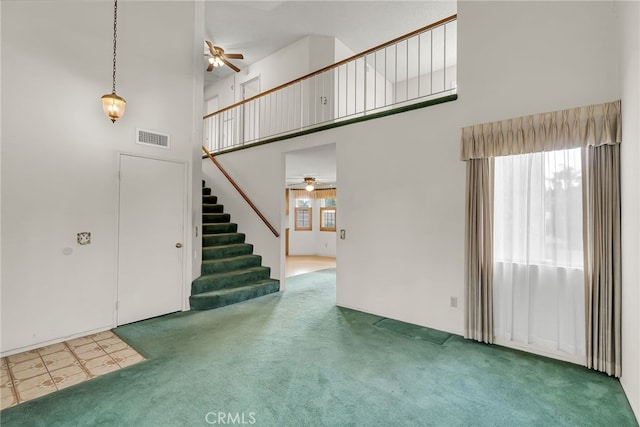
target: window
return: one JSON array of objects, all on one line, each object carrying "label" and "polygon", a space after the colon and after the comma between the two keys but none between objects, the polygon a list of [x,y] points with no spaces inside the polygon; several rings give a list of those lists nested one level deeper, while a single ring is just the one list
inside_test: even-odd
[{"label": "window", "polygon": [[583,264],[582,219],[582,182],[580,149],[500,157],[495,158],[494,212],[495,216],[494,245],[494,260],[508,262],[581,268]]},{"label": "window", "polygon": [[320,231],[325,231],[336,232],[336,202],[335,198],[329,198],[327,199],[322,199],[321,203],[320,212]]},{"label": "window", "polygon": [[296,199],[295,218],[295,231],[308,231],[312,230],[312,212],[311,203],[310,199]]},{"label": "window", "polygon": [[320,231],[331,231],[336,232],[336,209],[328,207],[321,207],[320,210]]},{"label": "window", "polygon": [[494,331],[496,337],[580,357],[585,356],[585,326],[582,215],[582,174],[580,149],[574,149],[500,157],[495,157],[494,204],[494,271],[493,288],[494,310]]}]

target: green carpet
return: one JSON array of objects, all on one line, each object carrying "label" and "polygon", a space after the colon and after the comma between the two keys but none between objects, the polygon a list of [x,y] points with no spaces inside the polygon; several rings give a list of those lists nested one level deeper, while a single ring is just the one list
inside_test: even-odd
[{"label": "green carpet", "polygon": [[381,329],[373,325],[380,317],[335,307],[335,270],[326,270],[288,278],[286,291],[210,311],[180,313],[119,327],[116,332],[149,359],[144,362],[1,412],[1,426],[205,426],[223,416],[225,424],[269,426],[637,426],[618,380],[578,366],[499,347],[480,344],[454,335],[440,346]]},{"label": "green carpet", "polygon": [[377,327],[394,332],[411,338],[425,341],[440,345],[444,344],[453,335],[445,332],[433,329],[407,323],[392,319],[385,318],[373,323]]}]

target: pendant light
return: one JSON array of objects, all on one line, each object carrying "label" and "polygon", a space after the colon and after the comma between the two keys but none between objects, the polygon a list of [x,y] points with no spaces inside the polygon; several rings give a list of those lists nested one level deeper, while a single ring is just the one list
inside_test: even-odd
[{"label": "pendant light", "polygon": [[114,0],[114,15],[113,48],[113,82],[112,91],[110,94],[106,94],[101,97],[104,113],[110,118],[113,123],[124,115],[126,103],[125,99],[116,94],[116,54],[117,42],[116,44],[117,36],[117,0]]}]

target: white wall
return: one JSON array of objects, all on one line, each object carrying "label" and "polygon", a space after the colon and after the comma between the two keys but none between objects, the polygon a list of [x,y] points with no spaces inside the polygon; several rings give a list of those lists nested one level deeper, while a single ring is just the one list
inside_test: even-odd
[{"label": "white wall", "polygon": [[640,8],[639,2],[616,2],[616,9],[618,16],[621,53],[621,81],[623,129],[622,133],[623,141],[621,145],[622,205],[622,355],[623,369],[621,383],[637,418],[640,419],[640,309],[640,289],[638,285],[640,274],[640,175],[639,171],[640,157],[640,89]]},{"label": "white wall", "polygon": [[[2,181],[2,350],[5,354],[93,331],[111,328],[114,324],[117,276],[118,190],[118,153],[123,152],[186,162],[193,179],[189,184],[189,207],[194,192],[199,192],[200,168],[192,168],[199,150],[202,109],[202,72],[196,70],[195,64],[201,65],[201,52],[193,46],[204,37],[193,25],[200,6],[190,2],[124,2],[119,5],[117,92],[128,100],[126,115],[113,125],[103,114],[99,97],[111,90],[113,2],[64,2],[20,1],[2,3]],[[136,127],[158,131],[172,136],[170,151],[135,144]],[[200,250],[196,241],[192,247],[191,230],[199,215],[199,205],[187,219],[185,250],[196,257]],[[87,246],[76,245],[75,238],[78,231],[92,232],[92,243]],[[184,281],[188,287],[194,262],[188,255]],[[64,248],[72,248],[72,255],[63,255]]]},{"label": "white wall", "polygon": [[[457,81],[457,68],[454,64],[444,70],[442,69],[429,73],[424,74],[419,77],[410,78],[409,80],[398,81],[394,88],[393,93],[397,102],[401,102],[415,98],[420,94],[427,94],[436,93],[441,94],[442,92],[454,89]],[[448,91],[445,95],[451,94]]]},{"label": "white wall", "polygon": [[[611,101],[619,97],[615,26],[615,14],[612,2],[458,2],[458,101],[343,127],[219,156],[220,161],[234,171],[233,176],[242,177],[242,186],[260,199],[260,205],[269,218],[283,218],[284,156],[287,151],[336,142],[340,208],[339,227],[346,229],[346,240],[337,241],[338,277],[337,301],[340,305],[459,334],[463,333],[464,212],[465,166],[459,159],[460,128],[466,125],[542,112]],[[263,253],[271,253],[283,263],[284,243],[251,238],[262,247]],[[459,298],[458,309],[449,307],[450,296]],[[362,191],[374,182],[375,192]],[[229,202],[229,209],[244,209]],[[282,230],[288,225],[281,219]]]},{"label": "white wall", "polygon": [[340,39],[334,38],[334,62],[338,62],[350,57],[356,54],[353,50],[344,44]]},{"label": "white wall", "polygon": [[307,36],[265,58],[261,59],[245,69],[226,78],[207,86],[205,90],[205,98],[208,99],[214,96],[219,95],[219,107],[223,108],[242,100],[241,84],[260,76],[261,91],[265,91],[303,76],[315,70],[334,63],[334,39],[326,36]]}]

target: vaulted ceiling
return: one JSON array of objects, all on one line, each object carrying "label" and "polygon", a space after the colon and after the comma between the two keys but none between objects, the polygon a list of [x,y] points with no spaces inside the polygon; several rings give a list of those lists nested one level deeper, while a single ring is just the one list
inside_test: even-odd
[{"label": "vaulted ceiling", "polygon": [[[456,13],[456,4],[455,0],[435,1],[205,1],[205,36],[215,44],[232,53],[242,53],[246,59],[231,61],[241,69],[308,35],[323,35],[337,38],[355,52],[360,52]],[[227,66],[205,73],[205,86],[233,73]]]},{"label": "vaulted ceiling", "polygon": [[[205,2],[205,37],[229,53],[242,53],[245,59],[230,61],[242,69],[308,35],[323,35],[337,38],[354,52],[363,51],[457,13],[456,0],[434,1],[238,1],[209,1]],[[335,144],[292,152],[287,155],[286,169],[287,185],[299,183],[304,176],[312,176],[327,183],[336,184]],[[234,73],[227,66],[205,73],[205,86]]]}]

